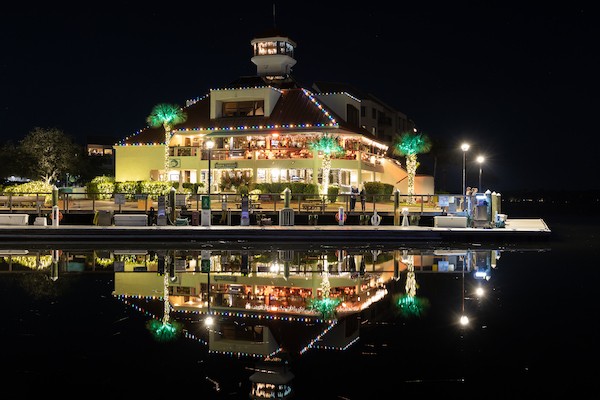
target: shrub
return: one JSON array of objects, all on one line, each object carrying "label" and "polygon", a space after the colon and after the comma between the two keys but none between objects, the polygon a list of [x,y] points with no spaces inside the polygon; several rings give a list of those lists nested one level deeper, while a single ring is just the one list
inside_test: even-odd
[{"label": "shrub", "polygon": [[9,186],[4,188],[3,192],[29,196],[34,196],[40,194],[44,194],[44,202],[52,202],[52,197],[53,185],[49,184],[44,181],[31,181],[22,184]]},{"label": "shrub", "polygon": [[327,192],[328,197],[328,201],[331,203],[333,203],[337,201],[337,199],[339,192],[339,186],[335,185],[330,185],[328,188],[328,194]]},{"label": "shrub", "polygon": [[138,185],[139,189],[139,193],[148,194],[150,199],[157,200],[159,196],[164,196],[168,195],[170,191],[173,186],[170,182],[158,181],[140,181]]},{"label": "shrub", "polygon": [[123,182],[115,182],[115,193],[120,193],[125,194],[125,199],[131,200],[135,198],[135,194],[139,192],[139,186],[138,182],[132,181],[127,181]]},{"label": "shrub", "polygon": [[94,178],[86,185],[86,189],[89,197],[96,200],[107,199],[112,198],[115,188],[115,183],[113,177],[103,176],[99,176]]},{"label": "shrub", "polygon": [[394,186],[386,183],[376,182],[365,182],[364,184],[367,195],[374,195],[378,196],[378,199],[387,200],[393,194]]},{"label": "shrub", "polygon": [[237,193],[241,195],[248,195],[249,193],[249,188],[247,185],[243,184],[242,184],[241,185],[237,187]]},{"label": "shrub", "polygon": [[310,199],[319,198],[318,193],[319,195],[319,188],[317,184],[307,184],[304,190],[304,194],[305,194],[304,198],[306,199]]},{"label": "shrub", "polygon": [[254,202],[259,201],[260,195],[262,193],[260,189],[256,189],[249,191],[249,199]]}]

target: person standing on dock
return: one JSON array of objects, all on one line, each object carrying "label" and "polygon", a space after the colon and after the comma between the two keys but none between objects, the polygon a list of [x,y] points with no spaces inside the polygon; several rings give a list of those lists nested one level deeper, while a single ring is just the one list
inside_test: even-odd
[{"label": "person standing on dock", "polygon": [[353,185],[351,188],[350,201],[350,211],[354,211],[355,209],[356,201],[356,197],[359,192],[358,193],[358,188]]},{"label": "person standing on dock", "polygon": [[361,206],[362,212],[364,212],[366,208],[366,191],[364,185],[364,183],[360,192],[360,196]]}]

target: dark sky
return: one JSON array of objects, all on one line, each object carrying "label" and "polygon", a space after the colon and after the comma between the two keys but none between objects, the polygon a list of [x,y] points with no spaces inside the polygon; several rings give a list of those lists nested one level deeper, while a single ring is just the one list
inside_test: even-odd
[{"label": "dark sky", "polygon": [[35,127],[59,128],[83,144],[89,135],[120,139],[144,127],[153,106],[164,101],[184,105],[186,100],[200,96],[241,76],[256,74],[256,66],[250,62],[252,37],[274,26],[297,43],[294,77],[307,88],[315,81],[345,82],[369,92],[407,115],[434,141],[434,151],[422,157],[422,172],[435,173],[437,188],[458,193],[461,189],[462,153],[458,147],[465,140],[473,146],[467,157],[469,184],[477,185],[478,167],[473,160],[479,152],[486,156],[483,172],[484,187],[495,191],[526,190],[600,189],[600,183],[593,172],[598,171],[598,133],[591,120],[598,111],[598,15],[587,4],[574,1],[538,6],[507,2],[492,4],[488,2],[365,2],[352,5],[348,2],[280,2],[271,2],[196,2],[194,7],[165,2],[161,6],[136,9],[126,1],[115,7],[105,3],[60,9],[55,4],[38,6],[33,3],[2,11],[0,27],[0,117],[3,140],[20,140]]}]

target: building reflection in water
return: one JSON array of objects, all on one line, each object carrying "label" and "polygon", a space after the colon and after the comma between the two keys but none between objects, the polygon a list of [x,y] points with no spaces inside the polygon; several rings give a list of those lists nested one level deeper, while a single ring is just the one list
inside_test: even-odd
[{"label": "building reflection in water", "polygon": [[[206,347],[209,353],[247,357],[257,360],[251,378],[251,399],[286,398],[291,395],[294,375],[289,365],[289,355],[300,356],[311,349],[345,350],[359,339],[362,315],[375,304],[389,300],[404,317],[420,317],[430,306],[428,299],[419,296],[419,273],[457,274],[461,281],[460,293],[462,309],[456,311],[466,319],[470,310],[465,309],[465,300],[472,294],[465,291],[465,276],[481,291],[491,278],[502,251],[495,249],[352,249],[341,247],[337,249],[289,248],[281,250],[232,248],[188,249],[166,248],[157,250],[137,249],[0,249],[0,267],[2,272],[44,272],[54,283],[62,274],[102,271],[114,274],[114,298],[147,316],[149,330],[160,340],[169,340],[180,336]],[[205,324],[209,317],[214,322],[210,325]],[[482,297],[482,291],[473,294]]]}]

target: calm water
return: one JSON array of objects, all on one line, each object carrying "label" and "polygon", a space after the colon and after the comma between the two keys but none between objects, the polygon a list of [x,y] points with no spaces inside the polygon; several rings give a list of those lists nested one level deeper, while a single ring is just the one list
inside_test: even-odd
[{"label": "calm water", "polygon": [[[288,384],[297,399],[357,399],[398,398],[407,394],[434,394],[452,398],[475,394],[495,398],[573,397],[595,384],[598,352],[598,235],[599,217],[530,205],[503,209],[512,217],[543,217],[554,232],[551,240],[539,243],[482,243],[372,244],[350,247],[346,244],[310,245],[271,244],[257,247],[242,243],[214,243],[182,247],[93,245],[0,246],[0,296],[6,307],[0,334],[3,344],[0,383],[25,395],[39,391],[72,394],[112,395],[124,389],[138,396],[167,394],[209,399],[249,399],[252,375],[263,368],[260,362],[265,356],[286,358],[293,378]],[[312,295],[340,300],[337,314],[311,300]],[[173,338],[157,337],[154,329],[169,323],[179,329]],[[213,315],[216,323],[209,329],[204,324],[207,314]],[[462,314],[470,317],[467,326],[459,323]],[[165,307],[165,282],[168,288],[169,307]],[[484,295],[477,295],[476,288],[484,288]]]}]

